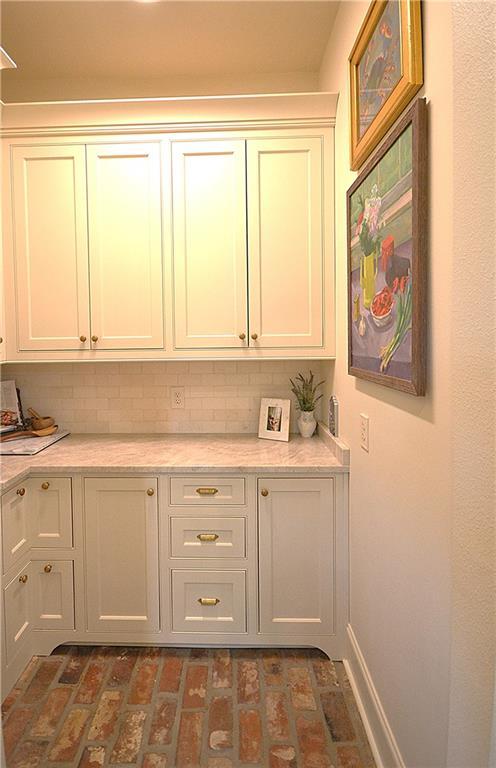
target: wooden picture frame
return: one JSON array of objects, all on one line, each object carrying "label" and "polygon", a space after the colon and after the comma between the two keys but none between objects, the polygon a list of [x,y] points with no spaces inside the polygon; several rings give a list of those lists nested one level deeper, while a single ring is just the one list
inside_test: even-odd
[{"label": "wooden picture frame", "polygon": [[287,442],[289,439],[289,433],[290,411],[291,401],[288,399],[266,398],[262,398],[261,401],[259,421],[259,430],[258,437],[268,439]]},{"label": "wooden picture frame", "polygon": [[356,171],[366,160],[423,84],[421,0],[374,0],[371,4],[349,57],[350,85],[350,145],[351,168]]},{"label": "wooden picture frame", "polygon": [[425,348],[427,303],[426,284],[427,207],[427,108],[425,99],[418,99],[403,117],[347,192],[348,282],[348,371],[350,375],[418,396],[425,395],[426,377],[426,353]]}]

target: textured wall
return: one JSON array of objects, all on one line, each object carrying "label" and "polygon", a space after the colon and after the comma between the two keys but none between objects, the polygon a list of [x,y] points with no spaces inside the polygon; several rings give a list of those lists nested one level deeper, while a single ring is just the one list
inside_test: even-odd
[{"label": "textured wall", "polygon": [[[496,641],[496,554],[495,547],[496,513],[496,134],[496,5],[492,2],[457,2],[453,4],[454,142],[454,205],[451,334],[454,375],[451,382],[453,410],[452,468],[453,472],[452,548],[453,576],[450,719],[447,765],[451,768],[487,766],[493,706]],[[470,323],[460,310],[462,305],[470,307]]]},{"label": "textured wall", "polygon": [[[436,768],[440,766],[478,768],[487,765],[494,610],[494,499],[490,485],[494,475],[494,241],[494,186],[494,102],[490,103],[490,80],[483,86],[482,69],[488,77],[495,60],[487,45],[494,28],[491,3],[449,3],[426,0],[423,6],[425,86],[421,92],[429,102],[430,208],[429,229],[429,340],[427,397],[419,399],[350,377],[347,373],[346,244],[345,192],[356,176],[349,171],[348,56],[369,3],[342,2],[321,72],[321,89],[340,92],[336,131],[336,220],[337,364],[327,366],[329,385],[341,402],[341,437],[352,446],[351,499],[351,623],[407,768]],[[370,417],[370,454],[359,448],[359,413]],[[469,296],[470,319],[462,309]]]},{"label": "textured wall", "polygon": [[[1,374],[3,379],[13,378],[20,387],[24,409],[31,406],[41,413],[55,416],[61,426],[74,432],[97,433],[172,433],[176,432],[257,433],[261,397],[293,398],[288,379],[300,371],[307,373],[310,367],[306,361],[224,362],[200,362],[89,363],[11,364],[3,366]],[[184,386],[185,394],[185,409],[171,409],[171,386]],[[312,360],[311,369],[317,375],[321,373],[322,363]],[[292,406],[291,430],[296,431],[296,409]]]}]

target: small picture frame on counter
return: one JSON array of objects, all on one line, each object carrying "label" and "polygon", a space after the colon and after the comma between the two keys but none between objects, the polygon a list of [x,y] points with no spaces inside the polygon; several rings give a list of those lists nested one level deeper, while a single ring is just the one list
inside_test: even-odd
[{"label": "small picture frame on counter", "polygon": [[280,441],[289,441],[290,400],[269,398],[262,398],[261,402],[259,422],[259,428],[258,437],[262,438]]}]

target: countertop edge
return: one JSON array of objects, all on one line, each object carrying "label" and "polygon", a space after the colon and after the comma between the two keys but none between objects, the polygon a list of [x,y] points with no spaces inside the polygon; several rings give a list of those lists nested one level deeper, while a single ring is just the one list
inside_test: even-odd
[{"label": "countertop edge", "polygon": [[32,476],[55,475],[93,475],[97,474],[116,475],[139,475],[156,474],[173,475],[192,474],[197,475],[211,473],[232,475],[232,474],[297,475],[324,475],[349,474],[349,466],[337,466],[333,467],[316,465],[312,466],[275,466],[271,465],[251,466],[229,466],[223,467],[218,465],[212,466],[204,465],[200,467],[194,466],[123,466],[98,465],[90,466],[73,466],[47,465],[42,467],[33,466],[20,471],[18,475],[0,483],[0,493],[3,494],[24,480]]}]

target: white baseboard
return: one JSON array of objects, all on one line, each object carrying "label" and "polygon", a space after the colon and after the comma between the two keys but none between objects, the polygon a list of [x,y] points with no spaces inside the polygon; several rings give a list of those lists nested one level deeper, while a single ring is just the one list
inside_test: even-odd
[{"label": "white baseboard", "polygon": [[363,723],[373,753],[377,768],[406,768],[405,764],[375,687],[371,676],[351,625],[347,625],[347,648],[344,663]]}]

